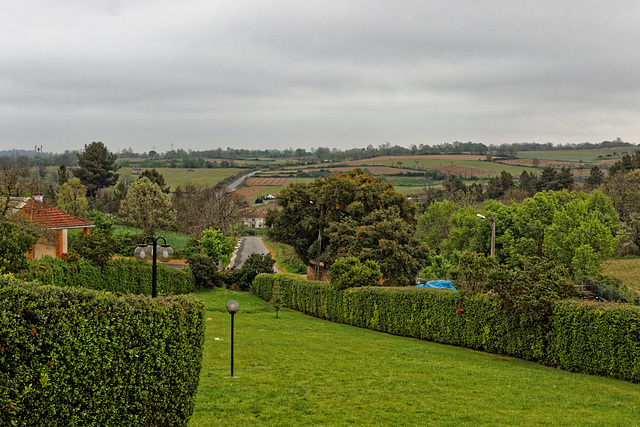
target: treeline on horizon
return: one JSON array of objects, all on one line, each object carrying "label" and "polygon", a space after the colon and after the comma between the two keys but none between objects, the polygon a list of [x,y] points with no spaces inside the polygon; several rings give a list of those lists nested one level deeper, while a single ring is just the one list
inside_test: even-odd
[{"label": "treeline on horizon", "polygon": [[[180,149],[159,153],[153,150],[141,153],[134,152],[132,148],[124,149],[117,153],[118,158],[130,159],[128,164],[123,164],[119,166],[128,166],[132,163],[138,163],[144,167],[158,167],[162,166],[195,168],[212,167],[234,167],[234,160],[290,159],[308,163],[324,162],[326,161],[337,162],[387,156],[434,155],[461,155],[465,154],[497,157],[510,159],[517,158],[518,152],[529,151],[589,150],[596,149],[624,147],[638,147],[617,137],[614,141],[604,141],[597,143],[560,144],[527,142],[496,145],[468,142],[464,143],[457,141],[435,145],[413,144],[408,147],[393,145],[387,142],[376,147],[370,145],[365,148],[355,148],[344,150],[321,147],[308,149],[300,148],[255,150],[226,148],[219,148],[208,150],[188,150]],[[83,150],[67,150],[63,153],[53,153],[14,149],[0,151],[0,157],[25,157],[29,159],[32,166],[77,166],[77,153]],[[222,159],[221,163],[208,161],[204,159]]]}]

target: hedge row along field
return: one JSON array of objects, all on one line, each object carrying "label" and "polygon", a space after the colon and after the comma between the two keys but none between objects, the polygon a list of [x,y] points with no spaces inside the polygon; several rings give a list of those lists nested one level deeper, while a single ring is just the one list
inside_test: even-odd
[{"label": "hedge row along field", "polygon": [[[59,258],[45,257],[37,261],[31,261],[27,270],[21,273],[19,277],[29,281],[36,280],[43,284],[59,286],[84,287],[89,289],[104,290],[113,292],[151,295],[152,283],[152,268],[151,264],[128,259],[111,259],[103,269],[82,258],[66,261]],[[158,294],[186,294],[194,291],[194,283],[190,268],[182,271],[157,265],[157,280]]]},{"label": "hedge row along field", "polygon": [[193,411],[201,366],[205,330],[203,301],[185,296],[160,297],[155,299],[136,295],[117,296],[111,293],[77,288],[64,288],[25,283],[6,276],[0,278],[0,305],[2,309],[0,320],[0,425],[32,426],[41,424],[67,426],[104,425],[120,426],[143,425],[186,425]]},{"label": "hedge row along field", "polygon": [[561,301],[556,303],[551,318],[538,321],[521,317],[514,312],[502,309],[498,300],[488,295],[471,295],[461,292],[423,288],[389,288],[381,287],[353,288],[337,291],[326,282],[315,282],[284,274],[259,274],[252,284],[252,291],[264,300],[271,300],[273,284],[278,282],[284,306],[324,319],[402,336],[406,336],[512,356],[547,364],[571,371],[601,375],[640,383],[640,307],[623,304],[610,304],[581,301]]}]

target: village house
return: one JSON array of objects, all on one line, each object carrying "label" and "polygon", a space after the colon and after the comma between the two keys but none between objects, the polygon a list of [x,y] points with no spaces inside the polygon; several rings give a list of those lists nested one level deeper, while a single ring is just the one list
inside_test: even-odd
[{"label": "village house", "polygon": [[37,242],[28,255],[28,259],[38,259],[48,255],[54,257],[59,257],[68,252],[68,229],[82,229],[84,234],[89,234],[90,228],[95,227],[93,223],[65,212],[57,208],[48,205],[42,202],[40,195],[33,198],[12,198],[12,211],[15,215],[20,216],[32,222],[36,225],[45,229],[53,231],[55,239],[44,238]]}]

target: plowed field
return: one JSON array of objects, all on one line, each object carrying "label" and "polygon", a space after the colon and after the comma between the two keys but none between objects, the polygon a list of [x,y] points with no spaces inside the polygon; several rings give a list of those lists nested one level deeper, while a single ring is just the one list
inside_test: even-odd
[{"label": "plowed field", "polygon": [[290,179],[288,178],[277,178],[255,177],[251,177],[246,180],[247,186],[284,186],[288,184]]}]

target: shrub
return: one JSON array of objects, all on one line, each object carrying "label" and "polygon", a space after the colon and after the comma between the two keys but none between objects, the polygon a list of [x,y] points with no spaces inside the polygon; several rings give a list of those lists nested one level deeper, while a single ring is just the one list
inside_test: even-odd
[{"label": "shrub", "polygon": [[73,236],[69,239],[69,249],[78,255],[90,261],[98,266],[105,266],[109,260],[116,252],[116,243],[110,230],[98,229],[88,235],[81,234]]},{"label": "shrub", "polygon": [[193,410],[201,365],[204,336],[204,306],[201,300],[183,296],[163,297],[155,299],[136,295],[119,296],[107,292],[19,283],[13,279],[0,279],[0,304],[3,308],[0,318],[0,424],[5,425],[98,425],[186,425]]},{"label": "shrub", "polygon": [[35,231],[9,222],[0,221],[0,270],[11,272],[16,272],[26,267],[27,263],[26,253],[31,249],[38,239],[38,237]]},{"label": "shrub", "polygon": [[224,281],[218,270],[218,262],[215,260],[207,256],[193,256],[187,260],[193,275],[194,283],[196,289],[210,289],[214,287],[223,287]]},{"label": "shrub", "polygon": [[272,300],[274,286],[280,286],[282,305],[320,318],[397,335],[408,336],[532,360],[579,372],[594,373],[640,383],[640,308],[627,305],[585,302],[572,300],[550,301],[551,314],[543,319],[527,315],[509,308],[494,294],[480,294],[410,287],[401,288],[373,287],[338,290],[325,282],[308,281],[288,274],[259,274],[251,286],[251,291],[266,301]]},{"label": "shrub", "polygon": [[382,279],[382,274],[379,265],[376,261],[367,260],[363,263],[357,258],[352,256],[338,258],[332,265],[330,271],[331,284],[337,289],[345,289],[351,287],[372,286]]},{"label": "shrub", "polygon": [[257,275],[261,273],[272,273],[275,261],[269,253],[262,255],[263,254],[254,253],[249,256],[242,266],[237,275],[237,283],[239,290],[248,291],[252,282]]},{"label": "shrub", "polygon": [[[142,263],[129,259],[110,259],[104,268],[98,267],[86,260],[72,255],[68,255],[63,259],[45,257],[39,260],[29,262],[28,268],[21,272],[19,277],[26,280],[36,280],[43,284],[59,286],[82,287],[92,289],[116,292],[151,295],[152,283],[152,267],[150,263]],[[157,286],[159,294],[184,294],[194,291],[194,283],[193,276],[190,270],[177,270],[157,265]]]}]

